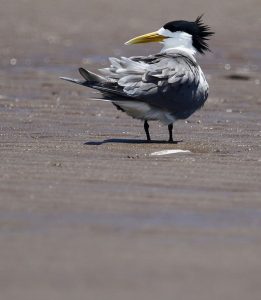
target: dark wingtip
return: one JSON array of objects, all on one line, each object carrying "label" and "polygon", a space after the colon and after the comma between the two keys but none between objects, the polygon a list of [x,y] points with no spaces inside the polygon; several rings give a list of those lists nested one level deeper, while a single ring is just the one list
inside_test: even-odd
[{"label": "dark wingtip", "polygon": [[80,67],[78,70],[79,70],[80,74],[83,74],[81,73],[87,71],[85,69]]},{"label": "dark wingtip", "polygon": [[88,79],[88,72],[83,68],[79,68],[79,70],[78,68],[79,72],[83,78]]},{"label": "dark wingtip", "polygon": [[76,84],[81,84],[81,81],[77,79],[66,77],[58,77],[61,79],[69,82],[78,83]]}]

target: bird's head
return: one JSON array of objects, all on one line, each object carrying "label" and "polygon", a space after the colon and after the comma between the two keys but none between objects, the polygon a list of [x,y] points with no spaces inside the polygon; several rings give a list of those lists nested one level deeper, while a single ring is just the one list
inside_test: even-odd
[{"label": "bird's head", "polygon": [[169,49],[174,48],[180,49],[188,52],[193,55],[197,52],[203,54],[207,51],[210,51],[207,42],[210,36],[214,34],[214,32],[210,31],[210,27],[204,24],[202,20],[202,14],[194,21],[186,21],[182,20],[169,22],[157,31],[136,37],[130,40],[125,43],[127,45],[143,43],[155,42],[159,42],[164,44],[162,51]]}]

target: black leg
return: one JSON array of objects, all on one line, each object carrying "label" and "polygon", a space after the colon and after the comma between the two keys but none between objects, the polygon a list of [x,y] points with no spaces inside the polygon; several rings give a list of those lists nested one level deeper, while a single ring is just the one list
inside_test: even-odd
[{"label": "black leg", "polygon": [[173,124],[169,124],[168,126],[169,136],[169,141],[167,142],[173,143],[173,136],[172,132],[173,128]]},{"label": "black leg", "polygon": [[151,141],[149,130],[149,125],[146,119],[144,122],[144,129],[147,137],[147,141]]}]

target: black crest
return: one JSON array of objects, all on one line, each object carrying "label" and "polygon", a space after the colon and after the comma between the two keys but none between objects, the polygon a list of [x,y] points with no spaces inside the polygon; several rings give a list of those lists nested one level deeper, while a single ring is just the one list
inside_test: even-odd
[{"label": "black crest", "polygon": [[186,21],[182,20],[178,21],[173,21],[168,23],[163,26],[166,29],[171,31],[172,32],[182,31],[192,35],[192,41],[193,45],[198,51],[199,52],[203,54],[206,51],[210,51],[209,47],[206,41],[210,39],[208,38],[215,33],[209,30],[211,30],[209,26],[204,24],[202,19],[203,15],[201,15],[193,22]]}]

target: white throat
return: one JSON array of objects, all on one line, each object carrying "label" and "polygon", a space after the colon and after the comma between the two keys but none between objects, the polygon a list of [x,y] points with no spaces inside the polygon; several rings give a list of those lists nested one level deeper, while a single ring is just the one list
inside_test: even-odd
[{"label": "white throat", "polygon": [[162,28],[157,31],[159,34],[168,37],[162,42],[164,46],[161,51],[162,52],[163,52],[170,49],[174,49],[181,50],[190,54],[191,55],[195,55],[197,51],[193,45],[192,42],[192,35],[182,31],[172,32],[162,27]]}]

